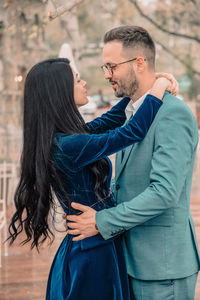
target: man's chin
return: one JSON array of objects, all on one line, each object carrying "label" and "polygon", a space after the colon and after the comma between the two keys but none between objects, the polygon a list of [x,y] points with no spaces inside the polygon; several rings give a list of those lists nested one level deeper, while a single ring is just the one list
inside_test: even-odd
[{"label": "man's chin", "polygon": [[115,95],[116,97],[121,98],[125,96],[124,93],[118,91],[116,87],[112,87]]},{"label": "man's chin", "polygon": [[121,98],[125,96],[124,95],[123,93],[120,93],[116,91],[114,91],[114,93],[117,98]]}]

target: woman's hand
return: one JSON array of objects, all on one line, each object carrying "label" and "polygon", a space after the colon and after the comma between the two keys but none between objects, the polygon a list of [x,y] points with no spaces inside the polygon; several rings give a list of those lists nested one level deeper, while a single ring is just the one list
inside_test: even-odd
[{"label": "woman's hand", "polygon": [[169,85],[167,89],[165,89],[175,96],[179,93],[179,85],[177,81],[173,75],[168,73],[156,73],[156,79],[163,78],[165,78],[169,80],[171,84],[172,85]]},{"label": "woman's hand", "polygon": [[171,81],[164,77],[159,77],[154,83],[153,87],[151,89],[150,94],[160,99],[162,99],[165,92],[167,90],[171,92],[172,88],[172,84]]}]

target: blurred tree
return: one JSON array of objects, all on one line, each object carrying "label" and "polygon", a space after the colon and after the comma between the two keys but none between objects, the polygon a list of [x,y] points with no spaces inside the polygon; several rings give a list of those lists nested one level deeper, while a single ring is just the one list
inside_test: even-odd
[{"label": "blurred tree", "polygon": [[27,70],[34,63],[44,56],[44,50],[46,50],[44,46],[45,38],[43,24],[44,9],[40,9],[45,6],[42,0],[31,1],[25,0],[10,0],[6,1],[1,1],[0,8],[0,52],[1,78],[2,82],[0,92],[0,127],[4,128],[4,133],[1,137],[0,149],[0,153],[4,153],[5,157],[0,157],[0,159],[11,159],[14,161],[18,161],[21,147],[21,123],[23,114],[22,109],[22,95],[23,85]]},{"label": "blurred tree", "polygon": [[197,100],[197,111],[198,115],[197,117],[200,121],[200,87],[199,83],[200,73],[200,58],[199,54],[200,50],[200,0],[179,0],[175,1],[169,0],[128,0],[142,17],[152,26],[160,32],[156,36],[156,43],[160,45],[164,51],[171,55],[176,60],[181,63],[184,68],[181,79],[187,79],[188,88],[187,91],[183,91],[184,96],[191,100]]},{"label": "blurred tree", "polygon": [[[163,34],[173,37],[173,42],[169,43],[169,39],[162,35],[155,41],[160,44],[163,49],[184,65],[187,73],[192,73],[195,75],[200,76],[200,70],[199,55],[198,55],[200,44],[200,1],[196,0],[180,0],[176,1],[166,0],[167,1],[159,0],[149,0],[147,5],[147,1],[129,0],[134,6],[141,16],[149,22]],[[192,60],[194,63],[190,64]]]},{"label": "blurred tree", "polygon": [[[15,140],[18,130],[21,139],[21,123],[23,114],[22,107],[22,95],[25,77],[28,69],[34,64],[52,54],[50,46],[46,38],[46,34],[50,20],[47,14],[49,12],[47,7],[51,0],[5,0],[0,2],[0,77],[1,81],[0,88],[0,127],[4,128],[5,137],[1,136],[0,151],[2,147],[6,147],[5,153],[7,157],[12,158],[14,161],[18,160],[19,153],[16,149],[20,149],[20,138],[17,142],[19,147],[8,147],[7,140]],[[66,14],[71,11],[80,0],[71,0],[67,7],[63,9],[63,5],[56,0],[58,7],[52,9],[52,13],[56,13],[56,18],[62,14],[62,18],[66,18]],[[57,26],[57,30],[61,32],[66,32],[68,25],[65,23]],[[76,31],[71,34],[75,39],[77,38]],[[57,40],[57,52],[59,49],[59,44]],[[71,18],[68,15],[68,19],[73,23]],[[4,146],[2,139],[6,141]]]},{"label": "blurred tree", "polygon": [[147,9],[144,13],[144,7],[147,8],[147,5],[138,5],[144,1],[132,0],[128,0],[133,4],[140,14],[160,30],[168,34],[174,35],[174,36],[188,39],[200,43],[200,36],[198,31],[200,24],[200,19],[199,21],[200,13],[200,2],[195,0],[179,0],[175,2],[170,0],[164,1],[159,0],[153,1],[148,1],[154,3],[154,8],[155,8],[154,12],[150,17]]}]

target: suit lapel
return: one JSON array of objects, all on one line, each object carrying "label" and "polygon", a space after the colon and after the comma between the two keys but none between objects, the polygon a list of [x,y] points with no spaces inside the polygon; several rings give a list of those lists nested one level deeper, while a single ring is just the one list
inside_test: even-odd
[{"label": "suit lapel", "polygon": [[122,151],[118,151],[120,152],[117,152],[116,156],[115,165],[115,169],[119,169],[120,164],[121,166],[122,158]]},{"label": "suit lapel", "polygon": [[[122,155],[122,151],[118,152],[116,157],[115,172],[115,180],[116,178],[116,181],[119,176],[127,160],[134,145],[132,145],[128,147],[123,150],[124,152]],[[124,125],[130,120],[134,117],[132,116],[131,116],[128,121],[127,119]]]},{"label": "suit lapel", "polygon": [[116,173],[115,179],[117,180],[121,173],[129,157],[131,152],[134,147],[134,145],[130,145],[132,146],[127,147],[125,150],[124,156],[122,161],[122,152],[121,150],[118,154],[117,152],[116,160],[115,175]]}]

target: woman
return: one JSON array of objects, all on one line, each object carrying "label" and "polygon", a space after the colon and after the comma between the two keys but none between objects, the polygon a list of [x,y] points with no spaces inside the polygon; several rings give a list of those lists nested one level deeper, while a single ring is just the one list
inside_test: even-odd
[{"label": "woman", "polygon": [[[70,203],[74,201],[91,206],[98,210],[115,205],[110,191],[111,164],[107,156],[143,139],[162,103],[158,98],[162,98],[165,89],[170,88],[170,82],[163,78],[157,80],[151,92],[152,95],[147,95],[145,101],[133,118],[122,128],[126,119],[124,111],[130,99],[124,98],[108,112],[99,118],[86,125],[77,108],[87,103],[86,82],[79,79],[70,67],[68,59],[51,59],[39,63],[32,68],[26,77],[24,96],[24,141],[21,165],[21,175],[19,184],[15,194],[16,211],[9,227],[11,244],[24,229],[26,234],[25,244],[32,240],[31,248],[40,246],[52,234],[48,221],[50,208],[54,208],[54,193],[66,214],[79,213],[71,208]],[[129,300],[129,293],[127,276],[120,238],[104,241],[99,234],[79,242],[73,242],[71,235],[66,235],[54,259],[49,276],[46,299],[51,300],[94,300]]]}]

